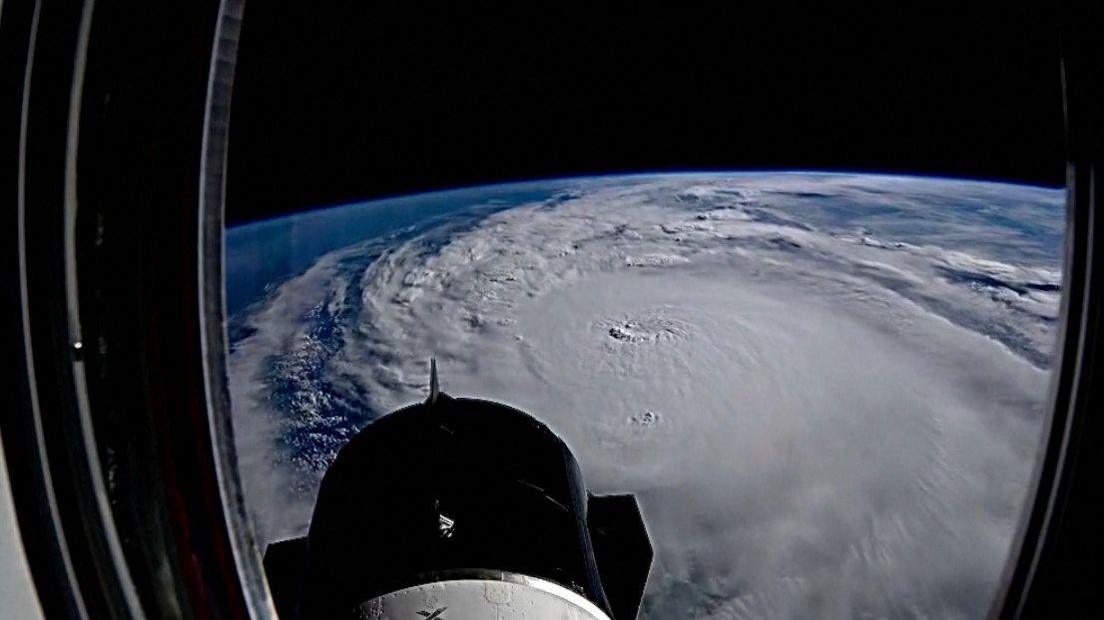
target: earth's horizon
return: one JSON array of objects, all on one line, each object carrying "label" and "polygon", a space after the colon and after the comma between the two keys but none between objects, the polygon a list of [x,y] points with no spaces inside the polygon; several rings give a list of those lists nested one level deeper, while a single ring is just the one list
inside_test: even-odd
[{"label": "earth's horizon", "polygon": [[394,198],[307,212],[232,228],[226,234],[229,366],[236,443],[249,509],[264,542],[296,535],[305,530],[319,479],[338,449],[365,423],[426,396],[429,357],[437,356],[444,391],[512,404],[544,420],[572,446],[592,490],[636,492],[657,550],[643,615],[657,618],[984,617],[1009,550],[1034,464],[1057,325],[1064,215],[1062,190],[986,181],[875,174],[802,171],[743,171],[582,177],[493,185]]}]

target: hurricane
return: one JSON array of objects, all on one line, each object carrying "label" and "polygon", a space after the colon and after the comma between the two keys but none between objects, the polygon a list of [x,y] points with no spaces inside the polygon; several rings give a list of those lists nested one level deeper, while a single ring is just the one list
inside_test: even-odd
[{"label": "hurricane", "polygon": [[436,357],[443,392],[504,402],[534,414],[568,442],[594,492],[636,493],[656,551],[642,614],[649,618],[967,618],[985,616],[1012,545],[1040,444],[1061,297],[1062,190],[1000,183],[907,176],[799,172],[630,175],[540,181],[387,199],[289,216],[227,230],[229,373],[235,441],[247,505],[261,541],[275,541],[304,533],[321,477],[341,446],[369,422],[429,394],[429,358]]}]

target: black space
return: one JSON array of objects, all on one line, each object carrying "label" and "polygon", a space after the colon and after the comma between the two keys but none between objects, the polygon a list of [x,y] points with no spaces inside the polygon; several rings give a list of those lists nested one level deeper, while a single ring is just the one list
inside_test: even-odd
[{"label": "black space", "polygon": [[881,10],[829,8],[814,15],[796,7],[752,13],[729,2],[725,8],[639,5],[558,5],[538,10],[529,2],[486,8],[394,2],[334,4],[250,2],[246,5],[232,107],[228,188],[229,222],[236,223],[287,212],[374,197],[505,180],[624,171],[707,169],[788,168],[896,171],[1009,180],[1058,186],[1064,183],[1063,125],[1058,34],[1050,8],[937,9],[930,3],[911,8],[888,1]]}]

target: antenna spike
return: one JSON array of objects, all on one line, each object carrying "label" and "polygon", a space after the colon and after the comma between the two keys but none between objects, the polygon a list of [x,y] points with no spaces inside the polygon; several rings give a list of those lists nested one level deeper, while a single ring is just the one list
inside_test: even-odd
[{"label": "antenna spike", "polygon": [[431,357],[430,364],[430,392],[427,403],[432,405],[436,402],[439,392],[439,387],[436,361],[435,357]]}]

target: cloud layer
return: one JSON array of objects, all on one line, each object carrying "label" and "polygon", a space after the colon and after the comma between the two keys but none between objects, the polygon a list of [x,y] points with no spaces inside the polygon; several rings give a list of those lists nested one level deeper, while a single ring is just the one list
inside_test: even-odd
[{"label": "cloud layer", "polygon": [[231,372],[235,428],[248,497],[262,536],[272,540],[304,529],[318,480],[338,448],[369,420],[426,395],[428,357],[436,354],[445,392],[491,398],[526,409],[551,425],[573,448],[594,491],[636,491],[658,551],[646,603],[649,617],[782,618],[795,617],[974,617],[983,615],[1009,547],[1037,446],[1055,328],[1059,287],[1060,192],[1036,188],[915,178],[802,174],[759,174],[609,178],[549,183],[543,199],[487,208],[492,187],[473,210],[461,208],[422,227],[366,241],[324,255],[234,318]]}]

